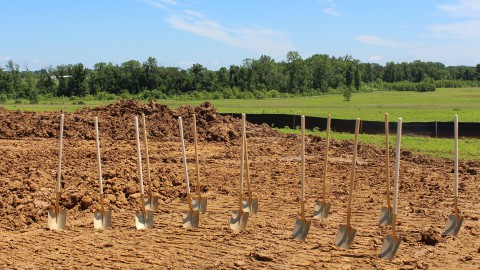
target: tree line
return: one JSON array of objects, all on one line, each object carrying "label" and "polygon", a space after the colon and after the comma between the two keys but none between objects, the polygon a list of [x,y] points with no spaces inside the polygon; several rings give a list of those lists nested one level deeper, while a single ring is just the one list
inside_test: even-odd
[{"label": "tree line", "polygon": [[84,97],[88,95],[101,99],[119,95],[126,98],[159,99],[185,95],[195,98],[259,98],[295,95],[315,95],[334,92],[348,94],[352,92],[373,90],[433,91],[438,87],[453,87],[480,86],[480,63],[474,67],[464,66],[447,66],[438,62],[426,62],[418,61],[397,63],[389,62],[384,65],[373,63],[363,63],[349,56],[335,57],[319,53],[303,60],[297,51],[289,51],[286,56],[286,61],[277,62],[266,54],[257,59],[246,58],[241,65],[233,65],[215,70],[210,70],[197,63],[187,69],[160,66],[154,57],[150,57],[143,63],[137,60],[126,61],[120,65],[102,62],[95,64],[92,69],[85,67],[82,63],[46,67],[35,71],[26,70],[20,71],[19,65],[10,60],[4,68],[0,67],[0,100],[27,98],[34,102],[41,96],[52,97],[59,96],[72,97],[70,96]]}]

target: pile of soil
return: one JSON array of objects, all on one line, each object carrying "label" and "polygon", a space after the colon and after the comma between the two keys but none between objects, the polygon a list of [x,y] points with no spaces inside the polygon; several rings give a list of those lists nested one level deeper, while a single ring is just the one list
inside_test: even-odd
[{"label": "pile of soil", "polygon": [[[121,100],[113,104],[106,106],[91,108],[86,107],[73,113],[65,113],[64,132],[64,139],[77,139],[94,140],[94,116],[99,117],[99,130],[102,138],[106,137],[117,140],[130,140],[135,139],[134,115],[145,114],[150,138],[153,140],[166,141],[178,140],[179,133],[178,124],[178,116],[183,117],[185,139],[192,140],[192,114],[195,113],[197,117],[197,129],[199,140],[228,142],[239,137],[240,123],[239,119],[218,114],[215,108],[207,101],[195,108],[184,106],[172,111],[167,105],[160,105],[153,101],[147,104],[131,100]],[[32,138],[54,138],[58,137],[60,121],[60,112],[34,112],[10,111],[0,107],[0,138],[7,139]],[[273,132],[267,125],[253,125],[249,124],[248,129],[250,134]]]}]

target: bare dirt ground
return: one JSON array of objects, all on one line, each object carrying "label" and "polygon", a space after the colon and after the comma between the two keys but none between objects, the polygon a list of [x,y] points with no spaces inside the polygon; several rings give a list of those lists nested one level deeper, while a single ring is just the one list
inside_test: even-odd
[{"label": "bare dirt ground", "polygon": [[[194,159],[190,115],[195,110],[186,106],[174,111],[153,103],[146,105],[133,102],[120,102],[113,105],[66,114],[61,206],[68,209],[66,230],[53,232],[47,228],[47,209],[53,207],[58,145],[59,113],[29,113],[0,110],[0,269],[91,269],[98,268],[121,269],[221,269],[228,268],[251,269],[293,269],[297,268],[362,269],[480,269],[480,256],[479,189],[480,162],[460,162],[459,206],[465,221],[458,237],[441,236],[447,217],[453,209],[453,161],[434,159],[402,151],[400,177],[400,192],[397,228],[402,241],[396,257],[391,263],[377,258],[384,238],[391,230],[377,226],[380,209],[385,203],[384,150],[360,143],[359,147],[351,225],[358,231],[350,250],[339,249],[332,243],[339,225],[346,222],[347,187],[351,165],[352,143],[347,141],[333,141],[331,145],[328,183],[329,199],[333,205],[327,221],[313,220],[306,242],[298,242],[291,239],[292,229],[299,210],[300,172],[300,140],[299,136],[279,134],[266,126],[248,125],[250,169],[255,196],[259,198],[259,214],[250,216],[246,230],[237,234],[229,229],[229,217],[237,207],[240,151],[240,120],[219,116],[207,102],[196,108],[198,122],[202,190],[208,198],[208,212],[201,215],[199,229],[184,229],[181,225],[181,211],[186,210],[185,186],[176,118],[184,116],[192,191],[196,190]],[[150,140],[149,148],[154,191],[160,198],[160,208],[154,215],[154,230],[136,231],[134,223],[134,212],[139,210],[139,184],[134,134],[133,115],[143,112],[147,115]],[[306,196],[308,213],[312,214],[314,202],[321,197],[324,140],[307,136],[306,147]],[[98,207],[98,184],[93,122],[96,115],[100,118],[100,138],[105,192],[107,196],[107,208],[112,211],[112,229],[96,232],[93,227],[93,213]],[[394,148],[389,153],[394,161]]]}]

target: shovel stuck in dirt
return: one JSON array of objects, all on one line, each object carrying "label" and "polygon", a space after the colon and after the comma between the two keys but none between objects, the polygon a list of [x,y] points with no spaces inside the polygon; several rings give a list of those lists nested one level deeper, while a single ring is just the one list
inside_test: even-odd
[{"label": "shovel stuck in dirt", "polygon": [[444,235],[457,235],[462,225],[464,218],[459,215],[458,204],[458,115],[455,115],[454,120],[454,137],[455,142],[454,149],[454,203],[454,214],[450,215],[446,223]]},{"label": "shovel stuck in dirt", "polygon": [[138,116],[135,116],[136,139],[137,149],[138,165],[139,169],[140,187],[140,193],[141,199],[140,197],[141,212],[137,211],[135,214],[135,222],[137,230],[145,229],[149,229],[153,228],[153,211],[147,211],[144,204],[145,200],[144,193],[143,177],[142,164],[141,151],[139,135],[139,131]]},{"label": "shovel stuck in dirt", "polygon": [[335,245],[342,248],[350,248],[353,242],[354,238],[356,234],[356,229],[353,228],[350,223],[351,217],[351,208],[353,197],[354,184],[357,153],[358,140],[360,123],[360,119],[358,117],[356,120],[355,129],[354,148],[351,174],[349,188],[349,197],[347,209],[347,223],[345,226],[344,224],[340,225],[339,230],[336,235],[335,241]]},{"label": "shovel stuck in dirt", "polygon": [[190,187],[188,169],[186,155],[184,139],[183,130],[182,118],[178,116],[178,120],[180,132],[181,144],[182,156],[184,164],[185,177],[186,183],[187,199],[189,210],[182,213],[182,222],[184,228],[198,228],[199,222],[199,211],[193,209],[192,204],[192,198],[190,192]]},{"label": "shovel stuck in dirt", "polygon": [[152,187],[152,183],[150,173],[149,151],[148,150],[148,140],[147,135],[148,133],[146,123],[145,114],[142,114],[142,119],[144,135],[144,141],[146,158],[147,168],[147,175],[148,183],[147,181],[148,189],[148,196],[146,197],[145,198],[144,202],[146,210],[154,211],[158,209],[158,200],[159,200],[158,196],[154,196],[153,194]]},{"label": "shovel stuck in dirt", "polygon": [[302,114],[301,119],[301,177],[301,181],[300,208],[301,212],[300,214],[300,218],[297,218],[294,225],[292,237],[293,239],[301,241],[305,241],[312,221],[307,220],[305,216],[305,193],[304,189],[305,175],[305,138],[304,140],[305,134],[305,118]]},{"label": "shovel stuck in dirt", "polygon": [[192,198],[192,205],[193,210],[197,210],[201,213],[205,213],[207,208],[207,198],[201,196],[200,174],[199,161],[198,154],[197,135],[196,120],[196,116],[197,115],[193,114],[193,127],[194,141],[195,159],[196,163],[197,191],[197,198]]},{"label": "shovel stuck in dirt", "polygon": [[95,117],[95,128],[96,142],[97,158],[99,178],[99,199],[101,208],[99,212],[94,212],[94,229],[106,229],[111,227],[111,211],[105,211],[104,202],[104,197],[102,179],[102,171],[101,166],[100,147],[99,138],[98,121],[98,117]]},{"label": "shovel stuck in dirt", "polygon": [[396,232],[397,205],[398,197],[398,184],[399,178],[400,156],[400,151],[402,128],[402,118],[399,118],[397,126],[396,149],[395,173],[394,186],[394,197],[392,219],[392,235],[387,235],[382,245],[381,251],[379,255],[380,258],[389,260],[390,261],[394,258],[396,253],[398,250],[401,240],[397,235]]},{"label": "shovel stuck in dirt", "polygon": [[[244,147],[245,155],[244,153],[246,172],[247,188],[248,198],[243,200],[243,211],[246,212],[250,212],[254,214],[257,214],[258,210],[258,198],[254,198],[252,195],[250,179],[249,167],[248,158],[248,147],[246,135],[246,124],[244,123],[243,137],[244,143]],[[247,119],[243,119],[244,122]]]},{"label": "shovel stuck in dirt", "polygon": [[330,140],[329,138],[330,136],[331,115],[329,113],[327,117],[326,141],[324,160],[324,166],[323,183],[322,196],[322,200],[319,200],[315,203],[313,217],[318,219],[319,218],[325,219],[328,217],[331,206],[331,203],[326,202],[326,191],[327,173],[328,159],[328,155]]},{"label": "shovel stuck in dirt", "polygon": [[382,226],[391,225],[392,223],[392,210],[390,202],[390,170],[389,161],[390,163],[389,156],[389,128],[388,113],[385,113],[385,125],[386,147],[386,155],[385,153],[386,159],[386,186],[387,184],[386,193],[387,207],[382,207],[381,210],[379,221],[379,225]]},{"label": "shovel stuck in dirt", "polygon": [[55,209],[48,209],[48,225],[50,229],[54,230],[60,230],[64,229],[66,222],[66,209],[60,209],[59,203],[60,199],[61,175],[62,152],[63,142],[63,132],[64,118],[64,114],[61,114],[60,128],[59,143],[58,166],[57,173],[57,181],[56,190]]},{"label": "shovel stuck in dirt", "polygon": [[249,216],[249,212],[245,212],[243,209],[243,179],[244,175],[245,143],[245,138],[244,134],[245,128],[245,114],[242,114],[242,132],[241,149],[240,172],[240,176],[239,185],[240,183],[239,192],[239,209],[233,212],[230,221],[230,227],[233,231],[238,232],[246,228]]}]

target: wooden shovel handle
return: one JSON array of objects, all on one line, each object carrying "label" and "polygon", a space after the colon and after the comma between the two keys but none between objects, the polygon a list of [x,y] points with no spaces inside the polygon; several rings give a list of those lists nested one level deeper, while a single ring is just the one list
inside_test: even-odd
[{"label": "wooden shovel handle", "polygon": [[[99,134],[98,121],[98,117],[95,117],[95,129],[96,143],[97,161],[98,168],[99,184],[99,192],[102,196],[103,193],[102,173],[101,162],[100,149]],[[101,196],[100,196],[101,199],[103,197]]]},{"label": "wooden shovel handle", "polygon": [[61,182],[61,171],[62,159],[63,139],[63,134],[64,118],[64,114],[61,114],[60,124],[59,143],[58,162],[57,175],[57,179],[56,192],[58,193],[60,192]]},{"label": "wooden shovel handle", "polygon": [[400,149],[401,145],[402,125],[402,118],[398,118],[397,128],[396,149],[395,171],[394,188],[394,199],[393,212],[396,216],[397,212],[398,190],[399,175],[400,161]]},{"label": "wooden shovel handle", "polygon": [[184,162],[184,170],[185,174],[186,186],[187,196],[190,196],[190,185],[188,171],[188,167],[187,163],[185,146],[184,139],[183,127],[182,118],[178,116],[178,120],[180,132],[181,145],[183,164]]},{"label": "wooden shovel handle", "polygon": [[239,201],[239,212],[242,212],[243,208],[242,206],[243,196],[243,182],[244,172],[245,144],[245,138],[244,134],[246,129],[245,128],[246,118],[245,114],[242,114],[242,133],[241,146],[240,175]]},{"label": "wooden shovel handle", "polygon": [[196,121],[196,117],[195,113],[191,116],[193,116],[193,127],[194,143],[195,159],[196,165],[196,169],[197,187],[197,191],[198,199],[200,202],[201,198],[201,194],[200,175],[199,160],[198,155],[198,151],[197,134]]},{"label": "wooden shovel handle", "polygon": [[458,115],[455,115],[454,118],[454,197],[455,197],[454,201],[454,205],[455,213],[459,214],[458,213]]},{"label": "wooden shovel handle", "polygon": [[144,135],[144,144],[146,157],[147,169],[147,176],[148,182],[147,181],[148,188],[148,192],[151,199],[153,196],[152,186],[151,182],[150,167],[149,157],[148,142],[148,130],[147,130],[145,114],[142,113],[142,119]]},{"label": "wooden shovel handle", "polygon": [[327,174],[328,160],[328,156],[330,141],[330,132],[331,118],[331,114],[328,114],[327,117],[326,139],[325,153],[324,156],[324,165],[323,184],[323,192],[322,197],[323,203],[326,203],[326,190]]},{"label": "wooden shovel handle", "polygon": [[303,114],[301,117],[301,201],[304,201],[305,199],[305,192],[304,188],[305,176],[305,117]]},{"label": "wooden shovel handle", "polygon": [[141,151],[139,135],[139,131],[138,116],[135,116],[135,123],[136,135],[137,153],[138,165],[140,182],[141,200],[140,204],[141,204],[142,213],[145,219],[145,213],[144,194],[143,175],[142,164]]},{"label": "wooden shovel handle", "polygon": [[356,160],[357,156],[358,141],[360,124],[360,118],[356,118],[355,130],[354,145],[352,163],[352,167],[350,180],[349,191],[349,197],[347,209],[347,225],[349,229],[350,227],[351,211],[351,206],[353,198],[354,181],[355,175]]},{"label": "wooden shovel handle", "polygon": [[385,156],[386,160],[385,163],[386,169],[385,173],[386,179],[386,195],[388,208],[390,211],[391,206],[390,201],[390,168],[389,149],[389,126],[388,113],[385,113],[385,138],[386,152]]},{"label": "wooden shovel handle", "polygon": [[247,188],[248,196],[251,201],[252,196],[250,180],[249,166],[248,157],[248,145],[246,135],[246,129],[243,135],[245,137],[243,138],[244,142],[244,147],[245,155],[244,153],[245,161],[246,172]]}]

